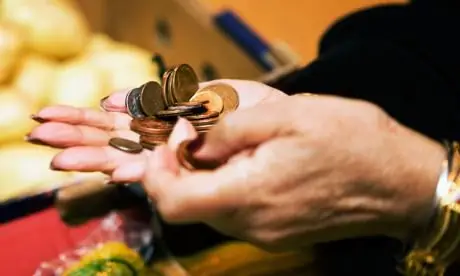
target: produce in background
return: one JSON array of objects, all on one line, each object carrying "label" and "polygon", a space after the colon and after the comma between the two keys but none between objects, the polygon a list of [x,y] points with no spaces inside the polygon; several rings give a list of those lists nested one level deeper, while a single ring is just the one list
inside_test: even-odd
[{"label": "produce in background", "polygon": [[133,250],[121,242],[109,242],[94,250],[83,257],[78,264],[68,269],[62,276],[95,276],[99,275],[114,276],[141,276],[145,275],[146,271],[144,263],[140,256]]},{"label": "produce in background", "polygon": [[13,25],[2,22],[0,25],[0,83],[3,83],[9,79],[12,75],[19,61],[24,49],[24,41],[18,29]]},{"label": "produce in background", "polygon": [[73,61],[62,65],[58,70],[55,78],[55,82],[51,91],[49,104],[56,105],[56,104],[67,105],[78,107],[94,107],[98,105],[101,98],[110,93],[106,77],[105,72],[94,66],[88,63],[77,61]]},{"label": "produce in background", "polygon": [[22,61],[21,61],[12,85],[17,88],[18,92],[34,102],[38,108],[42,107],[47,104],[50,97],[50,92],[53,87],[57,67],[57,63],[54,61],[37,54],[29,53],[23,57]]},{"label": "produce in background", "polygon": [[65,1],[45,1],[41,0],[31,1],[25,1],[23,0],[16,4],[5,5],[2,14],[5,21],[10,22],[22,28],[26,35],[25,36],[27,47],[36,52],[52,58],[61,59],[72,57],[80,53],[86,46],[90,38],[88,25],[85,21],[83,15]]},{"label": "produce in background", "polygon": [[[35,123],[30,119],[30,115],[35,113],[43,106],[55,104],[64,104],[82,107],[98,108],[100,99],[115,90],[140,86],[145,82],[151,80],[159,81],[157,66],[151,62],[151,54],[147,51],[128,44],[114,41],[104,33],[90,33],[84,16],[72,0],[0,0],[0,152],[9,155],[0,160],[0,201],[19,194],[45,190],[59,182],[63,183],[71,181],[70,177],[83,174],[63,173],[49,171],[49,163],[53,154],[57,152],[44,147],[28,145],[22,140]],[[28,174],[31,169],[36,174]],[[32,166],[29,170],[24,164]]]},{"label": "produce in background", "polygon": [[[0,87],[0,145],[3,143],[17,141],[22,141],[25,134],[33,127],[34,123],[27,115],[36,108],[31,101],[24,97],[11,87]],[[0,174],[2,174],[4,170],[3,166],[8,165],[0,162]],[[14,160],[12,159],[7,162],[14,162]],[[1,181],[0,184],[4,184]]]}]

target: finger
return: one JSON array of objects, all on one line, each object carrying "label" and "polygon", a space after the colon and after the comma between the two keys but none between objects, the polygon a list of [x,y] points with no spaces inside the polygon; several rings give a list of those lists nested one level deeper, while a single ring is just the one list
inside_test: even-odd
[{"label": "finger", "polygon": [[83,125],[95,127],[107,130],[120,129],[129,129],[131,119],[129,115],[113,112],[102,112],[87,108],[79,108],[68,106],[64,106],[54,106],[46,107],[41,110],[31,118],[45,122],[50,121],[67,123],[77,125]]},{"label": "finger", "polygon": [[145,161],[147,153],[145,152],[138,154],[130,154],[115,149],[108,146],[104,147],[99,147],[83,146],[81,147],[74,147],[66,149],[61,152],[54,157],[51,163],[51,168],[55,170],[68,171],[93,172],[101,172],[110,173],[116,168],[128,163],[133,162],[133,163]]},{"label": "finger", "polygon": [[37,126],[27,135],[26,140],[32,143],[44,144],[58,148],[64,148],[76,146],[103,146],[107,145],[110,138],[115,137],[120,137],[132,140],[138,140],[137,134],[136,134],[128,130],[112,131],[105,131],[101,129],[82,125],[73,125],[55,122],[49,122]]},{"label": "finger", "polygon": [[181,118],[179,118],[168,140],[168,145],[174,152],[182,141],[187,140],[192,140],[196,138],[197,137],[197,133],[193,126],[190,122],[185,119]]},{"label": "finger", "polygon": [[188,222],[205,221],[223,215],[241,205],[244,198],[240,189],[243,179],[242,174],[236,171],[237,166],[228,166],[213,172],[202,172],[190,174],[186,176],[182,176],[178,174],[174,163],[171,163],[171,158],[174,158],[173,153],[170,149],[164,148],[149,157],[148,167],[143,182],[145,188],[149,195],[155,199],[157,207],[165,219],[171,222]]},{"label": "finger", "polygon": [[125,102],[126,96],[130,90],[123,90],[114,93],[107,97],[101,104],[102,107],[107,110],[115,110],[119,112],[127,112],[126,106]]},{"label": "finger", "polygon": [[200,140],[195,141],[191,146],[195,152],[195,157],[206,160],[227,161],[232,155],[244,150],[250,149],[265,141],[277,136],[289,134],[291,130],[291,123],[286,119],[288,110],[284,110],[277,104],[267,104],[235,112],[226,116],[213,128],[209,131],[205,137],[200,136]]},{"label": "finger", "polygon": [[131,182],[137,182],[141,181],[145,173],[147,164],[146,160],[139,160],[139,161],[122,164],[122,165],[114,169],[114,170],[111,176],[111,180],[114,182],[122,183]]}]

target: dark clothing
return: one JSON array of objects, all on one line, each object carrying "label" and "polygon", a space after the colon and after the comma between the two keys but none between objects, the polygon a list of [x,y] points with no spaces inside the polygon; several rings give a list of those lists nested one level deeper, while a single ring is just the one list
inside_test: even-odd
[{"label": "dark clothing", "polygon": [[[460,37],[460,1],[452,0],[419,0],[407,5],[387,5],[359,11],[340,20],[325,33],[320,43],[318,57],[304,68],[273,85],[286,93],[307,92],[334,94],[349,97],[358,98],[374,102],[403,124],[435,139],[460,139]],[[397,276],[393,255],[397,252],[398,243],[388,239],[375,238],[341,241],[318,246],[319,257],[325,261],[323,268],[328,271],[327,275]],[[452,271],[449,275],[460,275]]]}]

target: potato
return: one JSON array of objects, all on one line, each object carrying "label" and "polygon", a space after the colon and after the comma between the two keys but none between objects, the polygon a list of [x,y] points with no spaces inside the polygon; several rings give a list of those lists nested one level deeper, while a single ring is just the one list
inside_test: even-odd
[{"label": "potato", "polygon": [[4,83],[10,78],[19,62],[24,49],[24,41],[21,33],[18,28],[14,27],[13,25],[2,22],[0,26],[0,83]]},{"label": "potato", "polygon": [[49,104],[53,104],[70,105],[76,107],[98,107],[100,99],[109,93],[107,82],[107,78],[104,72],[95,66],[79,61],[74,61],[62,65],[56,75],[55,82],[50,97]]},{"label": "potato", "polygon": [[18,143],[7,144],[0,147],[0,178],[0,201],[13,197],[30,193],[41,191],[63,183],[70,175],[70,173],[58,172],[50,170],[49,165],[53,157],[58,151],[48,147],[34,145],[23,142],[16,142]]},{"label": "potato", "polygon": [[112,48],[95,52],[86,57],[87,61],[92,64],[105,71],[108,75],[112,90],[118,90],[136,87],[150,80],[156,81],[160,82],[158,75],[158,67],[151,60],[151,56],[149,52],[136,47],[119,44]]},{"label": "potato", "polygon": [[51,1],[38,0],[34,1],[18,0],[18,3],[3,4],[3,16],[5,20],[21,27],[24,31],[26,35],[25,39],[28,47],[35,52],[57,59],[63,59],[73,57],[82,52],[89,41],[89,29],[86,21],[82,14],[70,4],[65,1],[59,1],[55,0]]},{"label": "potato", "polygon": [[22,140],[25,135],[30,131],[34,124],[34,122],[28,117],[35,111],[35,106],[26,98],[25,98],[12,88],[8,87],[0,88],[0,143],[15,141],[19,139]]},{"label": "potato", "polygon": [[57,64],[53,61],[36,54],[28,54],[23,59],[20,65],[12,85],[18,89],[18,92],[27,97],[34,102],[36,106],[41,107],[47,103],[53,85],[56,72]]}]

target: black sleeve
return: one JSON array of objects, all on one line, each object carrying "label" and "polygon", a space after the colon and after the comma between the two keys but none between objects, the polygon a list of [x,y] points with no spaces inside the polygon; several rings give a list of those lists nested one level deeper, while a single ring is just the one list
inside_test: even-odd
[{"label": "black sleeve", "polygon": [[306,67],[281,81],[275,86],[289,94],[301,92],[326,93],[367,100],[379,105],[400,122],[422,133],[438,140],[445,139],[460,139],[460,101],[459,97],[460,87],[460,38],[456,38],[460,31],[460,4],[451,4],[449,0],[439,0],[439,5],[431,6],[422,1],[418,4],[386,6],[360,11],[339,21],[323,36],[318,57]]}]

